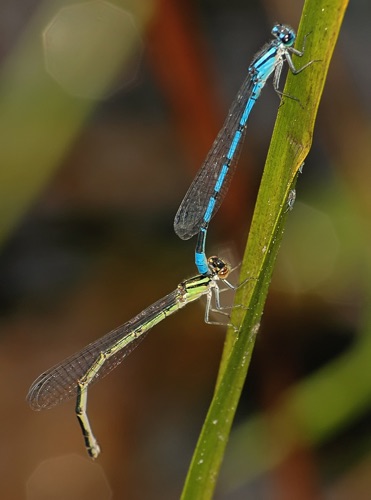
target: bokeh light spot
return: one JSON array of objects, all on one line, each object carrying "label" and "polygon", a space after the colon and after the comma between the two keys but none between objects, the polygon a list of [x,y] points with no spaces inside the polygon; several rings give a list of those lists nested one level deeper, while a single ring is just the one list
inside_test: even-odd
[{"label": "bokeh light spot", "polygon": [[74,96],[93,99],[101,99],[110,95],[122,87],[129,85],[136,78],[140,64],[143,48],[142,39],[131,14],[124,10],[108,2],[99,0],[62,7],[43,31],[43,45],[46,70],[66,91]]},{"label": "bokeh light spot", "polygon": [[30,476],[26,484],[27,500],[63,500],[67,499],[72,500],[90,499],[91,500],[108,500],[112,498],[112,492],[106,476],[101,466],[87,459],[81,457],[75,454],[69,454],[41,462]]}]

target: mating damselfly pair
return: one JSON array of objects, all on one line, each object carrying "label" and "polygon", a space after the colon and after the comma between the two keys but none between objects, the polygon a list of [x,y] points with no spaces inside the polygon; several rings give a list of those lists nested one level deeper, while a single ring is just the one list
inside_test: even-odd
[{"label": "mating damselfly pair", "polygon": [[248,68],[247,75],[231,106],[226,119],[207,156],[184,198],[175,217],[174,228],[180,238],[187,239],[198,234],[195,255],[195,259],[199,274],[180,283],[175,290],[150,306],[129,321],[40,375],[31,386],[27,398],[30,405],[34,410],[50,408],[72,397],[76,397],[76,414],[80,424],[88,453],[93,459],[99,455],[100,448],[91,428],[87,413],[87,398],[89,386],[113,370],[139,343],[152,327],[181,308],[203,296],[207,298],[205,317],[206,322],[211,323],[209,316],[213,297],[217,311],[221,311],[219,283],[223,282],[233,289],[228,280],[230,269],[223,259],[216,257],[206,258],[206,238],[209,222],[220,206],[226,194],[236,167],[248,119],[253,107],[269,77],[273,75],[273,85],[276,92],[282,97],[282,93],[279,89],[279,81],[284,61],[287,61],[289,68],[293,74],[298,74],[315,61],[311,61],[296,70],[290,55],[304,56],[304,45],[300,52],[293,47],[296,36],[294,31],[287,25],[277,24],[272,29],[273,40],[266,44],[256,55]]}]

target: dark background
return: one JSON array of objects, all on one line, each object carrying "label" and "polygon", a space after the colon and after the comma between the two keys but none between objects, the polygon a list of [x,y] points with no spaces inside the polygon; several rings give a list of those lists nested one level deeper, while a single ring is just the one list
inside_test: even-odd
[{"label": "dark background", "polygon": [[[132,15],[132,26],[123,24],[121,34],[128,28],[132,50],[101,98],[92,98],[94,75],[101,75],[104,56],[99,51],[101,32],[96,32],[91,74],[84,69],[76,81],[62,82],[67,73],[53,52],[53,44],[60,34],[55,18],[70,2],[30,2],[25,0],[0,3],[0,235],[1,239],[0,270],[1,497],[5,499],[162,499],[178,498],[192,454],[212,394],[224,337],[224,328],[204,325],[202,304],[193,304],[157,326],[124,364],[89,392],[89,415],[103,452],[95,464],[87,459],[72,401],[44,413],[32,413],[25,400],[29,385],[44,370],[125,321],[173,289],[181,280],[196,273],[193,258],[195,240],[181,242],[172,231],[173,218],[180,202],[219,129],[255,52],[270,38],[271,27],[277,20],[298,27],[302,2],[279,1],[116,2],[116,6]],[[215,497],[224,499],[265,498],[368,498],[371,485],[371,417],[370,350],[361,348],[364,365],[356,361],[357,348],[371,333],[368,329],[370,249],[370,63],[370,3],[357,1],[348,8],[318,115],[313,145],[297,185],[297,200],[288,224],[245,389],[236,418],[235,433],[246,425],[258,424],[260,435],[249,435],[237,453],[233,435]],[[235,263],[240,260],[279,102],[269,82],[250,118],[245,146],[227,200],[209,227],[208,253],[232,247]],[[265,458],[264,447],[276,447],[277,435],[270,418],[279,412],[280,401],[300,384],[319,379],[320,385],[339,373],[339,405],[326,401],[309,411],[333,424],[298,435],[296,442],[271,465]],[[84,65],[79,43],[71,52],[76,69]],[[246,456],[258,457],[254,467],[245,466]],[[92,8],[112,8],[106,2],[92,2]],[[60,82],[49,75],[62,74]]]}]

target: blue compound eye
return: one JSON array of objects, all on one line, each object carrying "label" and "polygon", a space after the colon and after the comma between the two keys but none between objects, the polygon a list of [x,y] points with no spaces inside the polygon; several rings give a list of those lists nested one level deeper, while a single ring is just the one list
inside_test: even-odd
[{"label": "blue compound eye", "polygon": [[271,33],[274,36],[281,42],[286,46],[291,46],[294,44],[295,38],[295,33],[289,26],[281,24],[276,24],[273,28]]},{"label": "blue compound eye", "polygon": [[282,28],[282,25],[280,24],[276,24],[272,29],[271,34],[276,37],[279,37],[279,34]]}]

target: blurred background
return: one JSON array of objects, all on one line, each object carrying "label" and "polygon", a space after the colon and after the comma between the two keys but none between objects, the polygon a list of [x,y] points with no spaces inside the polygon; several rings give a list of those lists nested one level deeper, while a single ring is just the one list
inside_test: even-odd
[{"label": "blurred background", "polygon": [[[297,28],[303,3],[284,0],[238,1],[135,0],[74,2],[5,0],[0,4],[0,235],[1,239],[0,270],[1,497],[5,499],[178,499],[201,426],[212,395],[225,331],[203,323],[204,304],[195,303],[158,325],[117,370],[89,391],[89,416],[103,452],[95,464],[87,458],[72,402],[41,413],[31,411],[25,400],[29,386],[41,372],[128,319],[176,287],[181,280],[194,274],[194,239],[186,242],[177,239],[171,224],[179,204],[218,131],[255,52],[269,39],[273,22],[285,22]],[[370,3],[358,1],[350,4],[333,59],[317,121],[313,145],[297,185],[297,200],[288,222],[254,355],[217,489],[216,499],[371,498],[371,328],[370,319],[371,221],[370,65],[366,63],[370,49]],[[228,197],[209,228],[208,255],[230,246],[237,262],[241,257],[279,102],[269,83],[250,118],[246,142]]]}]

